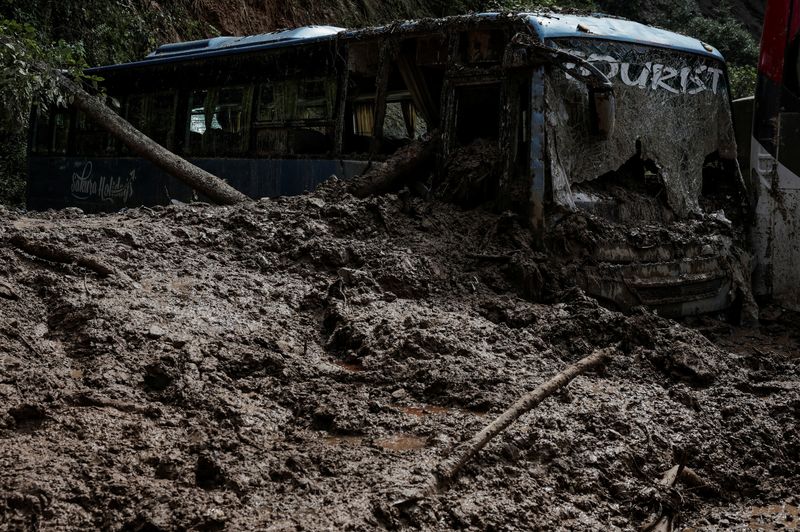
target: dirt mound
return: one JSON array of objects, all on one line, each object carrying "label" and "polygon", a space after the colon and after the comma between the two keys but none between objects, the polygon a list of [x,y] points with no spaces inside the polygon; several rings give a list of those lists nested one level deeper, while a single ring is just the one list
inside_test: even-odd
[{"label": "dirt mound", "polygon": [[[709,319],[696,322],[707,335],[641,310],[628,315],[607,310],[570,285],[568,276],[529,246],[530,238],[515,217],[392,195],[357,201],[336,181],[310,195],[227,208],[181,205],[89,217],[73,211],[24,215],[1,210],[0,365],[0,522],[4,528],[166,530],[448,528],[635,529],[663,507],[680,510],[680,524],[715,529],[796,517],[800,484],[798,410],[800,373],[795,351],[728,350],[742,332]],[[425,482],[436,463],[525,392],[595,348],[620,344],[619,353],[603,372],[581,377],[490,444],[445,493],[410,505],[394,505]],[[104,278],[79,266],[45,262],[10,245],[14,235],[103,259],[120,273]],[[683,454],[702,484],[667,489],[656,482],[677,460]],[[771,322],[756,334],[771,335]]]}]

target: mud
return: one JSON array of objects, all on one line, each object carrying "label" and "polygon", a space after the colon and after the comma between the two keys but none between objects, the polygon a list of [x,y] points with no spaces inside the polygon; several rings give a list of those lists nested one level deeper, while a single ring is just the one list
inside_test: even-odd
[{"label": "mud", "polygon": [[[662,509],[678,512],[678,526],[698,530],[796,527],[800,488],[800,396],[796,321],[777,310],[763,313],[761,326],[746,331],[709,317],[679,324],[638,308],[626,315],[606,309],[571,285],[569,268],[530,246],[528,235],[515,217],[395,195],[356,200],[336,181],[309,195],[226,208],[187,204],[88,217],[76,211],[26,215],[0,210],[0,527],[4,529],[217,530],[375,529],[379,528],[633,530]],[[521,420],[479,454],[448,491],[413,504],[394,504],[423,486],[435,464],[525,392],[595,348],[619,344],[619,353],[603,371],[583,376]],[[102,259],[121,273],[104,278],[79,266],[45,262],[16,249],[9,242],[14,234]],[[657,482],[681,454],[706,484],[700,489],[680,484],[669,490]],[[591,240],[587,217],[561,226]]]}]

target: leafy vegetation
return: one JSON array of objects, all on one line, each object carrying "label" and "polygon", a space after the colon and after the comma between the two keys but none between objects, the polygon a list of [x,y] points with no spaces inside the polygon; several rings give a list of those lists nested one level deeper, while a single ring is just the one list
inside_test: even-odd
[{"label": "leafy vegetation", "polygon": [[3,112],[0,116],[0,126],[6,129],[22,126],[25,122],[32,104],[37,104],[44,108],[50,105],[65,106],[66,102],[54,75],[53,67],[68,71],[73,76],[84,77],[83,71],[87,66],[84,56],[83,47],[79,44],[69,44],[61,40],[54,42],[41,41],[32,25],[0,18],[0,104]]},{"label": "leafy vegetation", "polygon": [[57,83],[54,68],[65,71],[76,78],[86,78],[83,72],[87,65],[84,59],[83,48],[78,44],[70,44],[60,40],[54,42],[41,40],[39,35],[32,25],[6,19],[0,19],[0,202],[8,204],[20,204],[23,198],[25,158],[28,116],[32,107],[65,106],[67,102]]}]

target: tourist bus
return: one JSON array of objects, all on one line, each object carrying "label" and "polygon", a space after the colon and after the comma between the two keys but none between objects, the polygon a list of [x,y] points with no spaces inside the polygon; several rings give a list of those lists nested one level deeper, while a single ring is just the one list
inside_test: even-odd
[{"label": "tourist bus", "polygon": [[[698,215],[717,201],[717,194],[740,186],[725,64],[719,52],[710,45],[688,37],[614,17],[525,13],[476,15],[402,22],[360,30],[313,26],[248,37],[226,37],[164,45],[139,62],[93,68],[88,73],[102,78],[109,106],[152,139],[254,198],[301,194],[334,175],[346,180],[387,159],[407,144],[436,136],[440,140],[435,173],[478,141],[494,148],[498,170],[486,194],[498,208],[522,212],[539,241],[562,213],[582,209],[624,224],[666,224]],[[76,207],[90,212],[200,199],[192,189],[137,156],[74,108],[35,115],[30,146],[29,209]],[[708,250],[682,248],[678,243],[634,249],[620,241],[597,251],[596,267],[583,270],[583,286],[594,295],[624,307],[646,304],[669,314],[683,315],[723,309],[737,296],[724,245]]]},{"label": "tourist bus", "polygon": [[742,101],[737,119],[749,126],[752,111],[752,138],[740,140],[743,145],[749,140],[749,158],[746,175],[754,211],[754,221],[751,235],[756,265],[753,277],[754,290],[757,295],[771,298],[778,302],[796,309],[800,308],[800,3],[796,0],[768,0],[766,7],[755,100]]}]

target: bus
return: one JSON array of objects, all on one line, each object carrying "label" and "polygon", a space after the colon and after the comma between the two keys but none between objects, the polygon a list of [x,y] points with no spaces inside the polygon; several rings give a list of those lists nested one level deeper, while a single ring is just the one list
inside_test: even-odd
[{"label": "bus", "polygon": [[[328,26],[311,26],[248,37],[225,37],[163,45],[141,61],[94,68],[88,74],[102,78],[107,101],[121,116],[163,146],[225,180],[253,198],[301,194],[334,175],[346,180],[391,157],[402,147],[434,137],[440,138],[435,173],[443,172],[477,142],[490,147],[497,166],[486,193],[498,209],[512,209],[525,217],[537,242],[546,240],[549,228],[568,212],[583,211],[625,226],[666,226],[678,220],[693,220],[724,208],[731,219],[738,206],[724,204],[744,186],[738,169],[725,62],[717,49],[695,39],[615,17],[551,13],[490,13],[396,23],[357,31]],[[28,201],[29,209],[76,207],[92,212],[199,199],[196,192],[131,152],[73,108],[35,114],[30,143]],[[721,237],[710,244],[688,246],[681,241],[631,244],[631,237],[596,245],[579,281],[590,294],[624,308],[645,304],[671,316],[717,311],[728,307],[745,288],[731,269],[730,248],[736,243]]]},{"label": "bus", "polygon": [[739,102],[741,121],[750,126],[748,118],[752,116],[751,138],[741,139],[741,144],[748,144],[750,148],[746,154],[748,186],[754,210],[751,238],[756,267],[753,276],[754,293],[759,296],[770,299],[795,310],[800,310],[800,51],[800,3],[796,0],[768,0],[766,7],[755,98]]}]

